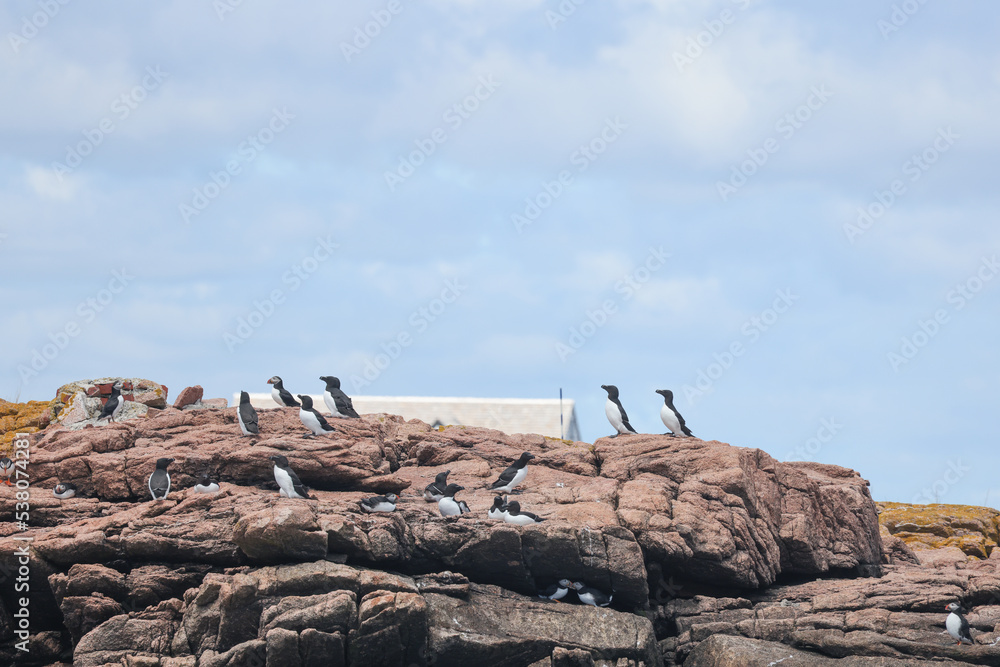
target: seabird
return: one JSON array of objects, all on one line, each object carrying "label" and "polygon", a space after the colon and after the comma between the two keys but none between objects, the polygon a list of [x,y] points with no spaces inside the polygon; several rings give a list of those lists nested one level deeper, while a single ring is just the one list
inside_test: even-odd
[{"label": "seabird", "polygon": [[279,487],[279,495],[283,497],[309,499],[308,492],[299,479],[293,469],[289,466],[287,458],[282,455],[274,455],[268,458],[274,462],[273,474]]},{"label": "seabird", "polygon": [[155,469],[151,474],[148,480],[148,487],[153,499],[161,501],[166,499],[170,489],[171,485],[170,477],[166,467],[175,460],[172,458],[158,458]]},{"label": "seabird", "polygon": [[424,499],[428,502],[437,502],[442,498],[447,487],[447,478],[451,470],[446,470],[436,475],[434,482],[425,487],[423,494]]},{"label": "seabird", "polygon": [[576,590],[579,599],[582,603],[598,607],[605,607],[609,605],[614,595],[607,595],[597,589],[585,585],[581,582],[574,582],[564,579],[560,583]]},{"label": "seabird", "polygon": [[664,404],[661,408],[660,413],[661,419],[673,436],[691,437],[692,433],[686,425],[685,420],[673,405],[673,394],[671,390],[656,390],[656,392],[664,397]]},{"label": "seabird", "polygon": [[110,397],[106,401],[96,422],[106,418],[113,422],[122,410],[125,402],[121,394],[122,382],[117,380],[113,385]]},{"label": "seabird", "polygon": [[[299,413],[300,419],[305,427],[309,429],[312,435],[320,435],[331,432],[335,430],[313,406],[312,398],[308,395],[297,395],[301,402]],[[303,437],[309,437],[309,433],[307,435]]]},{"label": "seabird", "polygon": [[559,583],[553,584],[540,593],[539,592],[539,597],[545,598],[556,601],[560,600],[566,596],[570,587],[568,580],[562,579]]},{"label": "seabird", "polygon": [[962,608],[960,604],[956,603],[950,603],[945,610],[950,612],[946,620],[946,628],[950,636],[957,641],[957,645],[966,644],[976,644],[975,640],[971,637],[970,626],[967,620],[962,614]]},{"label": "seabird", "polygon": [[464,490],[464,487],[456,484],[449,484],[445,489],[443,496],[438,502],[439,510],[442,516],[456,516],[468,511],[467,505],[464,512],[461,502],[456,500],[454,496],[459,491]]},{"label": "seabird", "polygon": [[619,400],[619,389],[614,385],[601,385],[602,388],[606,390],[608,397],[605,406],[605,412],[611,424],[616,430],[616,434],[610,437],[616,437],[620,434],[631,433],[636,433],[635,429],[630,425],[627,415]]},{"label": "seabird", "polygon": [[502,493],[509,493],[525,479],[527,472],[526,466],[530,460],[535,458],[535,456],[525,451],[516,461],[502,472],[497,480],[488,487],[491,490]]},{"label": "seabird", "polygon": [[272,398],[280,407],[297,407],[299,404],[292,395],[283,387],[282,380],[279,376],[274,376],[267,381],[267,383],[273,385],[271,392]]},{"label": "seabird", "polygon": [[220,486],[218,482],[210,477],[207,473],[202,473],[198,481],[193,488],[196,492],[209,494],[218,492],[220,490]]},{"label": "seabird", "polygon": [[359,501],[361,509],[366,512],[391,512],[395,510],[398,497],[396,494],[389,493],[384,495],[370,497]]},{"label": "seabird", "polygon": [[518,501],[512,501],[507,504],[506,512],[504,518],[507,523],[523,526],[530,525],[546,520],[530,512],[522,511]]},{"label": "seabird", "polygon": [[14,485],[10,482],[10,478],[13,473],[15,466],[14,461],[4,455],[0,460],[0,474],[4,479],[4,483],[11,487]]},{"label": "seabird", "polygon": [[323,396],[324,401],[327,407],[330,411],[333,417],[342,418],[358,418],[359,415],[354,408],[351,398],[339,388],[341,384],[339,378],[332,376],[322,376],[319,379],[325,382],[326,386]]},{"label": "seabird", "polygon": [[505,517],[507,509],[507,503],[504,497],[500,495],[496,495],[493,504],[488,513],[488,518],[502,521]]},{"label": "seabird", "polygon": [[237,417],[240,428],[244,436],[259,435],[259,427],[258,416],[256,411],[251,404],[248,392],[241,390],[240,403],[237,409]]},{"label": "seabird", "polygon": [[74,497],[76,494],[76,488],[74,484],[70,483],[60,483],[62,482],[56,484],[53,490],[53,495],[59,499],[68,499]]}]

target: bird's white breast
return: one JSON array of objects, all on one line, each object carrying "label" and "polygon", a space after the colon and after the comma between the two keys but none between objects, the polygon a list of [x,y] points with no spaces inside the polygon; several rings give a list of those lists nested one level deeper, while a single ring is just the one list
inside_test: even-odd
[{"label": "bird's white breast", "polygon": [[461,509],[457,502],[451,497],[444,497],[438,501],[439,509],[443,516],[452,516],[461,514]]}]

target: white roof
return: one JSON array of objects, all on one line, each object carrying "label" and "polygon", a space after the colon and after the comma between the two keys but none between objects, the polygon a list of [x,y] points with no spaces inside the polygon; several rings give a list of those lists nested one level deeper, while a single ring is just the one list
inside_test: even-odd
[{"label": "white roof", "polygon": [[[430,397],[352,396],[354,407],[361,414],[385,413],[399,415],[407,420],[418,419],[432,425],[461,425],[485,427],[509,433],[533,433],[555,438],[580,440],[573,399],[563,399],[560,413],[560,399],[481,398],[459,397]],[[250,393],[250,402],[256,408],[272,408],[277,406],[269,393]],[[329,415],[321,394],[311,395],[316,410]],[[234,405],[239,405],[239,394],[234,394]]]}]

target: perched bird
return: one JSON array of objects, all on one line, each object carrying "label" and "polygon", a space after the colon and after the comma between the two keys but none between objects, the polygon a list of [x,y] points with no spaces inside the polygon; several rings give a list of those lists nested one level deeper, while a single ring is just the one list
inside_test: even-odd
[{"label": "perched bird", "polygon": [[597,607],[605,607],[609,605],[614,595],[607,595],[597,589],[585,585],[581,582],[572,582],[563,578],[560,583],[576,590],[579,600],[585,604],[591,605]]},{"label": "perched bird", "polygon": [[[308,395],[297,395],[301,402],[299,413],[300,419],[305,427],[309,429],[312,435],[320,435],[331,432],[335,430],[313,406],[312,398]],[[305,437],[311,437],[309,433]]]},{"label": "perched bird", "polygon": [[122,382],[117,380],[112,387],[111,395],[105,403],[96,421],[107,419],[112,422],[119,415],[123,408],[125,400],[121,394]]},{"label": "perched bird", "polygon": [[468,511],[467,505],[464,512],[461,501],[457,501],[454,496],[459,491],[464,490],[464,487],[456,484],[449,484],[445,489],[443,496],[438,502],[439,510],[442,516],[456,516]]},{"label": "perched bird", "polygon": [[948,632],[951,637],[956,640],[957,645],[966,644],[977,644],[971,636],[970,626],[967,620],[962,614],[963,609],[959,603],[950,603],[945,610],[950,612],[946,620],[945,625]]},{"label": "perched bird", "polygon": [[605,412],[611,424],[616,430],[616,434],[610,437],[616,437],[620,434],[631,433],[636,433],[635,429],[630,425],[627,415],[619,400],[619,389],[614,385],[601,385],[602,388],[606,390],[608,397],[605,404]]},{"label": "perched bird", "polygon": [[158,458],[155,469],[151,474],[148,480],[148,485],[152,498],[155,500],[161,501],[166,499],[171,486],[171,482],[167,467],[175,460],[172,458]]},{"label": "perched bird", "polygon": [[564,579],[559,582],[560,583],[553,584],[541,592],[539,593],[539,597],[546,598],[551,600],[558,601],[565,597],[569,590],[569,581]]},{"label": "perched bird", "polygon": [[267,381],[267,383],[273,385],[271,392],[272,398],[280,407],[297,407],[299,404],[292,395],[283,387],[282,380],[279,376],[274,376]]},{"label": "perched bird", "polygon": [[326,387],[324,391],[323,398],[326,405],[333,417],[342,418],[358,418],[359,415],[354,408],[351,398],[344,393],[340,387],[340,381],[337,377],[331,376],[323,376],[318,378],[326,383]]},{"label": "perched bird", "polygon": [[282,455],[274,455],[268,458],[274,462],[273,474],[279,487],[279,495],[283,497],[309,499],[308,492],[294,471],[289,465],[286,457]]},{"label": "perched bird", "polygon": [[15,465],[13,460],[6,456],[3,456],[0,460],[0,477],[4,477],[4,483],[9,486],[14,486],[10,481],[10,478],[14,471]]},{"label": "perched bird", "polygon": [[451,470],[446,470],[436,475],[434,482],[425,487],[423,494],[424,499],[428,502],[437,502],[442,498],[447,487],[447,478]]},{"label": "perched bird", "polygon": [[664,404],[661,408],[660,413],[661,419],[673,436],[691,437],[692,433],[686,425],[685,420],[673,405],[673,394],[671,390],[656,390],[657,393],[663,396],[664,400]]},{"label": "perched bird", "polygon": [[508,523],[523,526],[530,525],[544,521],[544,519],[530,512],[522,511],[517,501],[512,501],[507,504],[504,520]]},{"label": "perched bird", "polygon": [[258,416],[256,411],[251,404],[248,392],[241,390],[240,403],[237,409],[237,417],[240,428],[244,436],[259,435],[259,427]]},{"label": "perched bird", "polygon": [[493,504],[488,513],[488,517],[497,520],[502,520],[505,518],[507,509],[507,503],[504,497],[500,495],[496,495]]},{"label": "perched bird", "polygon": [[196,492],[209,494],[216,493],[220,490],[220,484],[206,473],[202,473],[198,481],[193,487]]},{"label": "perched bird", "polygon": [[396,494],[389,493],[384,495],[370,497],[359,501],[361,509],[366,512],[391,512],[395,510],[398,497]]},{"label": "perched bird", "polygon": [[527,465],[529,461],[535,458],[535,456],[525,451],[516,461],[502,472],[497,480],[488,487],[491,490],[502,493],[509,493],[524,480],[527,474]]},{"label": "perched bird", "polygon": [[63,483],[61,482],[56,484],[53,490],[53,495],[59,499],[68,499],[74,497],[76,494],[76,488],[74,484],[70,483]]}]

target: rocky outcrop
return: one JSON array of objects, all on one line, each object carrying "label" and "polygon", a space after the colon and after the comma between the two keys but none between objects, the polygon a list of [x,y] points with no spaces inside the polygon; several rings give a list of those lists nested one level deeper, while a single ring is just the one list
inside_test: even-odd
[{"label": "rocky outcrop", "polygon": [[43,429],[49,424],[53,417],[53,406],[51,402],[45,401],[31,401],[24,403],[12,403],[0,398],[0,455],[12,456],[14,448],[12,443],[18,433],[31,434]]},{"label": "rocky outcrop", "polygon": [[122,382],[121,393],[126,402],[118,418],[121,421],[146,416],[150,409],[161,409],[167,406],[168,387],[146,379],[109,377],[91,380],[84,380],[66,384],[58,389],[52,405],[58,423],[68,428],[81,428],[95,423],[107,398],[111,395],[112,387],[118,381]]},{"label": "rocky outcrop", "polygon": [[955,547],[962,550],[965,554],[979,558],[988,558],[1000,542],[1000,511],[991,508],[960,505],[933,504],[929,505],[914,505],[901,503],[879,502],[878,506],[880,523],[890,534],[900,539],[914,549],[937,549],[947,547]]}]

